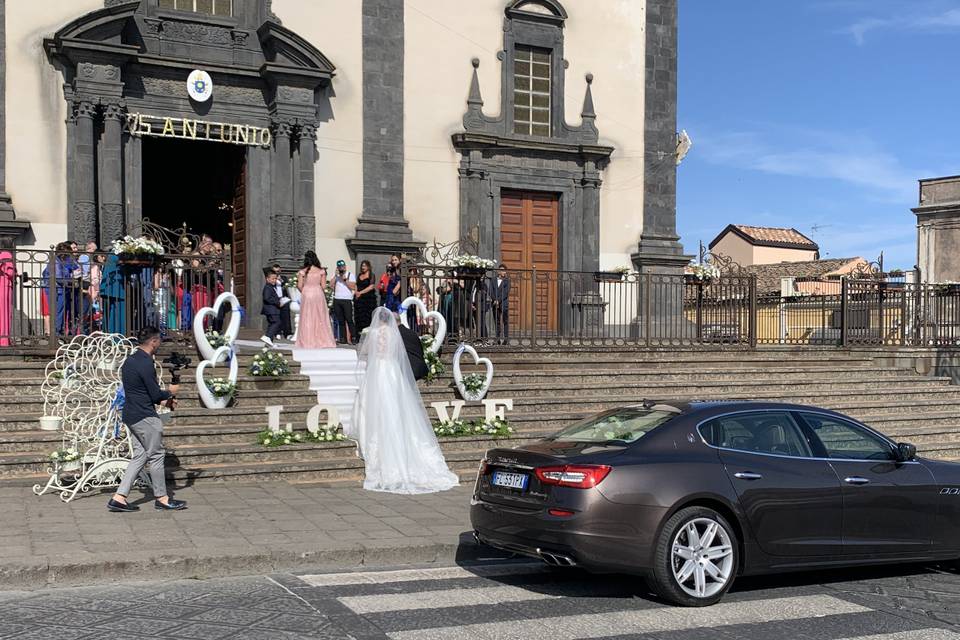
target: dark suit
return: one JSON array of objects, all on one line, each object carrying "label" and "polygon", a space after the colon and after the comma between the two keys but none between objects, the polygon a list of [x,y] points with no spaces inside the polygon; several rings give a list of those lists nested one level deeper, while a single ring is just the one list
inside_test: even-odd
[{"label": "dark suit", "polygon": [[417,333],[403,325],[399,325],[399,329],[415,379],[420,380],[424,378],[428,375],[429,371],[425,362],[423,345]]},{"label": "dark suit", "polygon": [[265,283],[263,290],[263,303],[262,314],[267,318],[268,326],[266,330],[265,335],[272,340],[276,338],[282,331],[282,326],[280,300],[280,296],[277,294],[275,286]]},{"label": "dark suit", "polygon": [[504,340],[509,339],[509,309],[510,281],[509,277],[504,277],[498,287],[496,275],[491,280],[489,286],[489,296],[493,311],[496,336]]},{"label": "dark suit", "polygon": [[[284,337],[293,335],[293,327],[291,310],[289,304],[282,306],[280,311],[281,325],[281,332]],[[287,283],[287,278],[281,275],[278,279],[278,284],[281,288],[282,293],[278,294],[281,298],[286,295]]]}]

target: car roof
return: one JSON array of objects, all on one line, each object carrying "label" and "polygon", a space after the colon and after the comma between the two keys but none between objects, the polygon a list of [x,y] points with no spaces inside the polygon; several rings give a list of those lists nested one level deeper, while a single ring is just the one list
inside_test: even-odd
[{"label": "car roof", "polygon": [[682,415],[689,415],[707,413],[714,415],[718,415],[726,411],[763,410],[808,411],[812,410],[834,414],[837,412],[810,405],[802,405],[791,403],[748,400],[686,400],[674,401],[666,399],[649,399],[627,408],[652,408],[658,405],[671,407],[677,410]]}]

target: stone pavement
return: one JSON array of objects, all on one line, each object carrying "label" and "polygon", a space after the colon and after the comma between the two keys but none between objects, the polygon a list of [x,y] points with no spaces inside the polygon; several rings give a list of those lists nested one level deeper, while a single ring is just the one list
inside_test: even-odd
[{"label": "stone pavement", "polygon": [[112,514],[105,509],[109,493],[84,495],[65,505],[56,495],[35,496],[28,488],[0,488],[0,583],[6,588],[32,588],[136,579],[164,579],[258,574],[286,570],[303,570],[434,562],[464,557],[477,550],[470,534],[468,511],[472,487],[468,483],[448,492],[418,496],[403,496],[365,491],[359,488],[333,488],[277,482],[252,485],[203,483],[178,489],[175,497],[189,501],[189,509],[179,512],[156,512],[152,501],[133,491],[131,500],[142,507],[138,513]]}]

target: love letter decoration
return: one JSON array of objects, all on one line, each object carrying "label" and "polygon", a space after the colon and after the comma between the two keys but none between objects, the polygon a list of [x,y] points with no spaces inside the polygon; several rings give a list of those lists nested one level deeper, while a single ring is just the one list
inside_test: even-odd
[{"label": "love letter decoration", "polygon": [[222,348],[215,350],[207,339],[204,324],[207,318],[217,318],[223,305],[229,303],[231,312],[229,323],[223,335],[227,342],[228,346],[232,346],[238,337],[241,321],[240,304],[236,296],[230,292],[226,292],[217,297],[213,307],[205,307],[196,312],[193,322],[193,330],[196,344],[201,356],[204,360],[212,360],[214,365],[229,356],[225,355],[218,356],[222,360],[214,360],[214,353],[223,354]]},{"label": "love letter decoration", "polygon": [[401,305],[400,321],[405,326],[409,327],[407,316],[405,311],[408,307],[413,306],[417,308],[420,316],[425,321],[433,319],[435,328],[434,339],[429,351],[433,353],[437,353],[443,344],[443,340],[446,334],[446,322],[442,314],[437,311],[428,311],[424,302],[419,298],[415,296],[411,296],[404,300]]},{"label": "love letter decoration", "polygon": [[[458,347],[453,358],[453,375],[455,384],[461,395],[465,400],[472,401],[478,401],[483,399],[488,391],[492,381],[494,369],[491,361],[486,357],[481,358],[473,347],[462,342]],[[477,391],[470,392],[466,390],[460,364],[461,357],[465,353],[469,353],[473,358],[474,364],[485,366],[486,370],[484,383],[481,389]]]}]

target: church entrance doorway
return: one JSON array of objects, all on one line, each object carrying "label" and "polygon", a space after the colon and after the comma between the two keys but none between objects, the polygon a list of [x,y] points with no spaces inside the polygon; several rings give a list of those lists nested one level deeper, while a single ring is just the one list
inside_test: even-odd
[{"label": "church entrance doorway", "polygon": [[[246,167],[246,148],[237,145],[144,137],[142,144],[143,218],[156,225],[169,229],[183,229],[193,237],[207,236],[229,256],[234,288],[242,306],[245,302],[247,270]],[[180,247],[179,253],[190,253],[200,250],[195,246]]]}]

